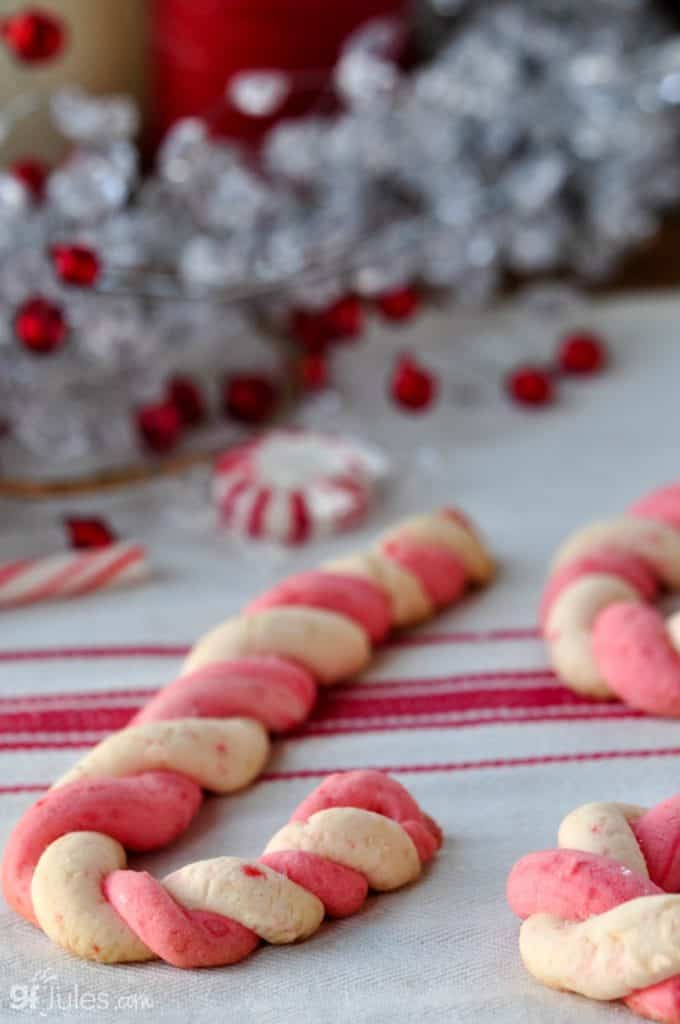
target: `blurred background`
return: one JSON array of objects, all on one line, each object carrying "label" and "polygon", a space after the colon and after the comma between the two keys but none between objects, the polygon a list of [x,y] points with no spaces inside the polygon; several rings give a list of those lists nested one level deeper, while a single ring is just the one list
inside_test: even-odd
[{"label": "blurred background", "polygon": [[[642,0],[477,0],[348,0],[338,7],[307,0],[43,0],[39,5],[0,0],[0,486],[13,495],[69,481],[128,480],[210,458],[226,444],[282,420],[303,427],[357,428],[373,441],[416,427],[422,441],[429,416],[485,403],[549,404],[555,393],[554,358],[567,373],[602,369],[607,343],[588,327],[587,294],[676,285],[680,187],[680,21],[675,4]],[[577,342],[571,357],[553,353],[562,336]],[[434,332],[417,328],[434,316],[449,326]]]}]

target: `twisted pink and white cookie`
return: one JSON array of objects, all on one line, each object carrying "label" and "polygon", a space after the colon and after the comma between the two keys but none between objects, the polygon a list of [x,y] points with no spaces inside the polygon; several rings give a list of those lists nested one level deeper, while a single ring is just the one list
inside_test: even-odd
[{"label": "twisted pink and white cookie", "polygon": [[441,844],[440,832],[399,784],[376,771],[331,776],[303,803],[256,863],[225,857],[190,865],[158,882],[145,873],[126,870],[125,849],[148,852],[170,842],[185,830],[202,803],[202,792],[228,793],[248,785],[262,771],[269,752],[269,732],[281,733],[300,725],[311,712],[319,685],[330,685],[358,673],[369,661],[372,644],[383,640],[391,627],[417,622],[459,597],[467,583],[485,583],[494,571],[489,556],[467,520],[455,511],[445,510],[404,523],[379,541],[373,551],[328,568],[288,579],[206,636],[192,649],[179,679],[167,686],[123,729],[94,748],[23,816],[11,835],[2,864],[3,889],[8,903],[62,946],[83,957],[111,963],[159,957],[182,968],[232,963],[249,954],[261,939],[275,943],[296,941],[314,933],[325,915],[342,916],[357,911],[369,888],[386,892],[413,881]]},{"label": "twisted pink and white cookie", "polygon": [[680,590],[680,484],[665,487],[634,505],[624,517],[587,526],[568,539],[557,554],[541,608],[541,622],[555,672],[573,690],[596,699],[618,697],[638,709],[657,715],[680,716],[680,617],[676,614],[665,620],[652,605],[660,590]]},{"label": "twisted pink and white cookie", "polygon": [[671,1024],[680,1024],[680,894],[680,812],[680,795],[649,809],[622,804],[596,803],[577,808],[561,824],[558,840],[560,848],[527,855],[514,866],[507,883],[507,898],[512,910],[524,920],[520,933],[520,954],[529,972],[549,987],[575,992],[598,1001],[623,999],[631,1010],[648,1019]]}]

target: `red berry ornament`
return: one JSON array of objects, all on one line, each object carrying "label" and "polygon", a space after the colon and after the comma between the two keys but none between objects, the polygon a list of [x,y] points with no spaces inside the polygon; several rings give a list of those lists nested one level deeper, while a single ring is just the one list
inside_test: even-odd
[{"label": "red berry ornament", "polygon": [[405,356],[398,361],[391,382],[391,394],[394,401],[408,411],[419,412],[424,411],[430,406],[436,395],[437,389],[437,381],[433,374],[428,371],[410,356]]},{"label": "red berry ornament", "polygon": [[67,532],[71,548],[81,550],[102,548],[111,545],[116,539],[116,535],[104,520],[97,518],[68,517],[63,521]]},{"label": "red berry ornament", "polygon": [[90,287],[97,281],[101,270],[99,258],[96,252],[88,247],[79,245],[56,245],[49,251],[55,272],[62,282],[67,284],[85,288]]},{"label": "red berry ornament", "polygon": [[318,391],[323,390],[327,387],[329,378],[328,361],[325,355],[318,353],[308,353],[301,358],[299,371],[301,384],[305,391]]},{"label": "red berry ornament", "polygon": [[358,338],[363,333],[364,321],[364,310],[360,299],[352,294],[342,298],[321,312],[299,310],[293,314],[290,325],[291,335],[306,351],[316,353],[323,352],[331,342]]},{"label": "red berry ornament", "polygon": [[294,313],[290,325],[290,332],[293,338],[306,352],[315,353],[320,353],[324,351],[332,339],[333,335],[325,313],[315,313],[301,310]]},{"label": "red berry ornament", "polygon": [[35,7],[13,15],[3,20],[0,26],[0,31],[9,50],[20,61],[28,63],[38,63],[49,60],[58,55],[62,49],[65,35],[62,22],[49,13]]},{"label": "red berry ornament", "polygon": [[509,394],[513,400],[520,404],[536,406],[548,404],[554,399],[554,388],[550,374],[544,369],[534,366],[523,366],[513,371],[507,378],[506,385]]},{"label": "red berry ornament", "polygon": [[18,161],[11,165],[10,172],[14,177],[21,181],[31,194],[34,201],[38,202],[43,199],[46,182],[49,174],[49,168],[39,160],[26,159]]},{"label": "red berry ornament", "polygon": [[381,295],[376,301],[377,307],[384,318],[393,322],[402,322],[411,319],[421,306],[421,295],[414,289],[410,287],[403,287]]},{"label": "red berry ornament", "polygon": [[191,378],[177,375],[169,381],[167,389],[167,399],[176,409],[184,426],[189,428],[198,426],[206,417],[206,409],[204,399],[201,391]]},{"label": "red berry ornament", "polygon": [[329,307],[324,315],[332,338],[338,340],[345,340],[356,339],[362,334],[364,325],[364,315],[363,306],[359,298],[353,295],[347,295]]},{"label": "red berry ornament", "polygon": [[35,354],[42,355],[50,354],[62,345],[67,335],[68,325],[61,307],[41,297],[34,297],[27,300],[17,311],[14,323],[15,332],[24,347]]},{"label": "red berry ornament", "polygon": [[560,346],[558,357],[559,366],[564,373],[576,375],[585,375],[599,372],[607,362],[607,350],[603,340],[593,333],[583,332],[565,337]]},{"label": "red berry ornament", "polygon": [[146,446],[152,451],[159,454],[169,453],[176,445],[180,438],[182,425],[180,415],[177,409],[171,402],[166,401],[160,403],[149,405],[138,410],[136,420],[139,433]]},{"label": "red berry ornament", "polygon": [[240,422],[253,425],[263,423],[272,417],[277,401],[277,390],[268,377],[258,374],[240,374],[231,376],[226,382],[224,392],[224,411],[231,418]]}]

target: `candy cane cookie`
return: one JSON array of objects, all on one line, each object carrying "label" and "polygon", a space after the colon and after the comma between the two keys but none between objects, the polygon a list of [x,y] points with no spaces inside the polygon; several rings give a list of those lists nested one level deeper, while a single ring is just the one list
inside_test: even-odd
[{"label": "candy cane cookie", "polygon": [[520,955],[530,974],[546,985],[602,1001],[623,999],[630,1009],[645,1018],[670,1024],[680,1024],[680,894],[680,795],[649,809],[617,803],[592,803],[576,809],[562,823],[558,835],[559,849],[539,852],[524,857],[514,867],[507,881],[507,899],[513,911],[524,921],[520,931]]},{"label": "candy cane cookie", "polygon": [[234,963],[251,953],[261,940],[279,945],[304,939],[317,930],[325,916],[347,916],[360,908],[369,889],[388,892],[414,881],[441,844],[441,833],[400,784],[380,772],[362,771],[330,776],[304,801],[255,862],[225,856],[188,865],[160,881],[126,867],[126,850],[147,852],[162,847],[184,832],[201,805],[204,790],[225,795],[249,785],[262,771],[270,751],[269,733],[284,733],[302,724],[311,712],[319,686],[329,686],[359,673],[369,661],[372,645],[384,640],[391,627],[416,623],[459,598],[468,584],[486,584],[494,573],[491,559],[469,522],[460,513],[448,509],[406,521],[380,539],[372,551],[286,580],[201,639],[189,654],[179,678],[160,691],[127,727],[98,744],[27,811],[12,833],[3,857],[2,880],[7,903],[57,943],[80,957],[110,963],[160,958],[180,968]]},{"label": "candy cane cookie", "polygon": [[557,554],[541,606],[541,623],[553,666],[560,679],[578,693],[598,699],[619,698],[636,709],[663,716],[680,716],[680,617],[677,613],[665,620],[652,604],[660,592],[680,590],[680,483],[660,489],[632,506],[625,516],[585,527],[566,540]]}]

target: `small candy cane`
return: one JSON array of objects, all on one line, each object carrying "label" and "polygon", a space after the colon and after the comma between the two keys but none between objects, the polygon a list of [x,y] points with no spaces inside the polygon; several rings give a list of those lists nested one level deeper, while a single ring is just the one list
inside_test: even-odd
[{"label": "small candy cane", "polygon": [[83,553],[69,552],[38,558],[26,559],[0,565],[0,610],[43,601],[70,598],[98,590],[122,586],[137,582],[147,577],[149,573],[146,548],[137,543],[128,542],[113,544],[103,548]]}]

